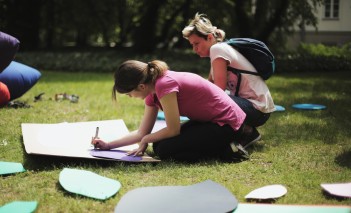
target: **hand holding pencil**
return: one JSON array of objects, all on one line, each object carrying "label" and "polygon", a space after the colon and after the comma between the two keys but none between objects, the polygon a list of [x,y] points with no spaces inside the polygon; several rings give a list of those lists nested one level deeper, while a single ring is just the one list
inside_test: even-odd
[{"label": "hand holding pencil", "polygon": [[95,136],[92,137],[91,143],[94,147],[94,149],[99,149],[106,150],[110,149],[109,143],[106,142],[100,139],[98,135],[99,133],[99,127],[96,128]]},{"label": "hand holding pencil", "polygon": [[98,142],[96,142],[94,143],[95,140],[99,138],[98,135],[99,131],[99,127],[96,127],[95,137],[92,137],[92,144],[94,145],[94,149],[96,149],[98,144],[100,143]]}]

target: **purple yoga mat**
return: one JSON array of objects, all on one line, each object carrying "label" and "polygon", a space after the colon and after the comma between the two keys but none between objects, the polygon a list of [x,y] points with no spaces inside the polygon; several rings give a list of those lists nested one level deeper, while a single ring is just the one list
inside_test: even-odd
[{"label": "purple yoga mat", "polygon": [[143,160],[142,159],[142,158],[138,156],[128,156],[126,151],[114,150],[95,150],[95,149],[90,151],[90,154],[95,157],[107,158],[120,160],[125,161],[129,161],[134,162]]}]

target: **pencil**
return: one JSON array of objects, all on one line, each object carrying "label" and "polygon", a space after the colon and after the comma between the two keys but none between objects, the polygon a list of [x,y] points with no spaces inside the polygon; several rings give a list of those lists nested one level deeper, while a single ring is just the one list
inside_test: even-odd
[{"label": "pencil", "polygon": [[[96,127],[96,131],[94,139],[98,138],[99,128],[100,127]],[[96,144],[94,144],[94,149],[96,149]]]},{"label": "pencil", "polygon": [[96,127],[96,130],[95,139],[98,138],[99,128],[100,127]]}]

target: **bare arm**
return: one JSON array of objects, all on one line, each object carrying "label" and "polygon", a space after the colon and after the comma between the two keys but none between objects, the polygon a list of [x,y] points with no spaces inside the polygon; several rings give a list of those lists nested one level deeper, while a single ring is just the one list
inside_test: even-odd
[{"label": "bare arm", "polygon": [[160,100],[161,104],[162,104],[165,115],[166,122],[167,126],[164,128],[154,133],[145,135],[142,139],[139,145],[139,149],[135,150],[132,152],[130,152],[130,154],[137,155],[139,155],[143,153],[147,147],[147,144],[150,143],[156,142],[166,138],[172,137],[178,135],[180,132],[180,118],[176,92],[172,92],[172,93],[166,95],[162,98]]},{"label": "bare arm", "polygon": [[141,141],[143,137],[151,132],[155,122],[157,114],[158,108],[145,105],[144,115],[138,130],[130,133],[121,138],[115,140],[110,142],[106,142],[101,139],[93,139],[92,142],[97,148],[104,149],[111,149],[129,145],[137,143]]},{"label": "bare arm", "polygon": [[211,71],[208,76],[208,80],[212,83],[214,83],[211,73]]},{"label": "bare arm", "polygon": [[180,132],[180,118],[176,92],[172,92],[172,93],[165,95],[160,101],[163,107],[166,122],[167,126],[164,128],[154,133],[145,136],[142,140],[142,142],[146,143],[150,143],[178,135]]},{"label": "bare arm", "polygon": [[219,86],[222,90],[224,90],[226,89],[227,81],[227,62],[225,59],[221,58],[217,58],[212,62],[212,66],[214,77],[213,81],[215,85]]}]

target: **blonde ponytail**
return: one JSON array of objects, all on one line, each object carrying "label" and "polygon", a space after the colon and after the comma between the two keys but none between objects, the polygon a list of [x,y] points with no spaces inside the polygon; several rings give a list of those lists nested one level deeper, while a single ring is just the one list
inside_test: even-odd
[{"label": "blonde ponytail", "polygon": [[217,29],[217,27],[212,25],[211,21],[209,20],[205,14],[202,14],[196,13],[194,19],[190,21],[189,25],[184,28],[182,32],[184,38],[188,39],[189,36],[193,34],[197,35],[202,38],[207,39],[208,35],[211,34],[215,37],[216,41],[219,42],[223,41],[225,38],[225,33],[222,29]]}]

